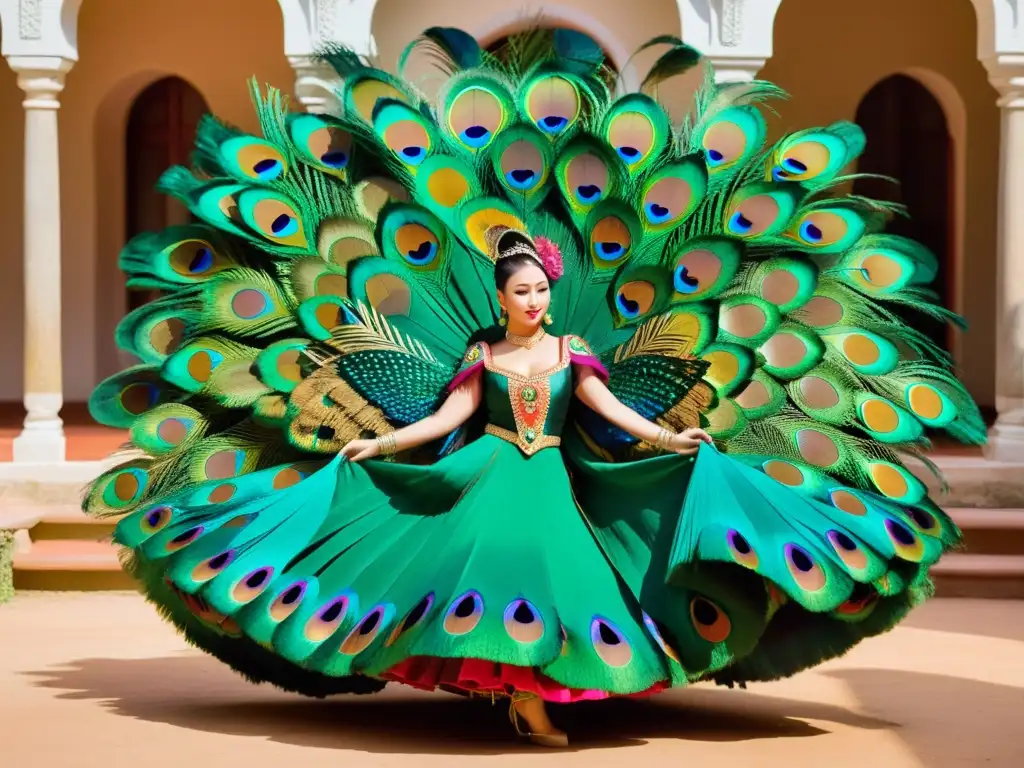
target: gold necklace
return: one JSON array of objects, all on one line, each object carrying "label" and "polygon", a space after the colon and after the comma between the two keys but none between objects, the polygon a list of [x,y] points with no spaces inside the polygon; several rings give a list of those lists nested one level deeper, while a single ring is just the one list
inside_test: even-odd
[{"label": "gold necklace", "polygon": [[527,349],[531,349],[537,345],[546,335],[544,328],[540,325],[535,332],[530,336],[522,336],[514,334],[510,331],[506,330],[505,336],[507,341],[515,346],[524,347]]}]

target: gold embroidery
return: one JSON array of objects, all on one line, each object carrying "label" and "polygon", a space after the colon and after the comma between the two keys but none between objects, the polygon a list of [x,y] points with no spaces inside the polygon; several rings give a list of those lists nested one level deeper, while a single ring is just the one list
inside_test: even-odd
[{"label": "gold embroidery", "polygon": [[568,336],[560,340],[560,361],[551,368],[530,376],[526,376],[495,366],[488,346],[484,346],[484,365],[487,370],[507,378],[510,402],[517,428],[516,433],[506,430],[501,434],[490,432],[492,425],[487,425],[488,432],[514,443],[527,455],[531,455],[541,448],[560,444],[560,439],[543,433],[551,402],[551,390],[550,377],[569,366]]},{"label": "gold embroidery", "polygon": [[556,447],[560,445],[561,441],[561,437],[546,435],[540,435],[536,437],[533,443],[526,443],[517,432],[505,429],[489,423],[485,428],[485,433],[492,435],[511,443],[521,449],[525,454],[529,456],[544,448],[551,447]]}]

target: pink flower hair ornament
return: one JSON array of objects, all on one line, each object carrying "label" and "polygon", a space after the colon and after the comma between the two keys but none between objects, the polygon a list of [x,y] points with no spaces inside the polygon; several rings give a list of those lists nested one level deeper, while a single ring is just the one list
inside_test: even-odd
[{"label": "pink flower hair ornament", "polygon": [[534,239],[536,251],[545,272],[551,280],[558,280],[564,273],[563,259],[559,247],[551,240],[543,236],[539,236]]}]

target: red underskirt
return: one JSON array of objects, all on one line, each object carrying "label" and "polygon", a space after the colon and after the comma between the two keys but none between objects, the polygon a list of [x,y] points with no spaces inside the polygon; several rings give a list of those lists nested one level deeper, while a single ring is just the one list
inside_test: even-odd
[{"label": "red underskirt", "polygon": [[631,694],[617,694],[599,690],[575,689],[564,686],[543,675],[534,668],[509,665],[478,659],[450,659],[420,656],[407,659],[392,667],[380,676],[384,679],[409,685],[424,690],[432,691],[440,687],[454,688],[469,692],[507,694],[517,691],[531,692],[549,702],[564,703],[611,698],[645,698],[669,687],[668,681],[661,681],[644,691]]}]

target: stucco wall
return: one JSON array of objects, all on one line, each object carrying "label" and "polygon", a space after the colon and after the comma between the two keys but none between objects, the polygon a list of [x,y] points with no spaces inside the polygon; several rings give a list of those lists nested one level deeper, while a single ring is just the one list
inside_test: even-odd
[{"label": "stucco wall", "polygon": [[[113,326],[124,311],[123,279],[116,269],[116,258],[124,237],[124,131],[131,100],[150,83],[172,73],[192,82],[219,116],[252,130],[256,127],[246,83],[250,75],[290,92],[295,76],[283,53],[283,23],[277,0],[176,0],[175,4],[117,0],[85,0],[79,16],[79,61],[68,75],[59,117],[62,178],[63,256],[63,340],[65,400],[83,401],[104,371],[97,370],[116,362],[111,337]],[[3,248],[4,279],[0,281],[0,300],[5,326],[0,338],[0,355],[15,362],[16,374],[0,376],[0,400],[17,400],[21,397],[20,282],[22,194],[19,173],[15,178],[1,186],[0,224],[4,228],[5,242],[18,244]],[[6,70],[0,78],[0,135],[3,139],[0,160],[20,170],[22,146],[20,97],[8,82],[14,76]],[[18,279],[6,279],[17,268]]]},{"label": "stucco wall", "polygon": [[861,0],[856,3],[822,2],[818,0],[784,0],[775,21],[775,54],[760,74],[787,89],[793,98],[780,107],[781,118],[772,122],[775,133],[854,118],[858,104],[875,83],[896,72],[914,75],[933,91],[946,110],[954,141],[962,152],[959,219],[962,262],[949,271],[959,298],[957,308],[970,322],[970,332],[957,341],[961,375],[971,394],[984,406],[994,405],[995,310],[994,305],[1000,128],[997,95],[976,55],[977,35],[974,8],[969,0]]}]

